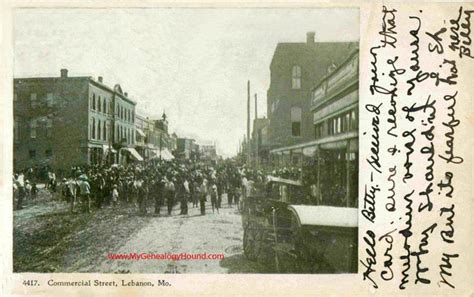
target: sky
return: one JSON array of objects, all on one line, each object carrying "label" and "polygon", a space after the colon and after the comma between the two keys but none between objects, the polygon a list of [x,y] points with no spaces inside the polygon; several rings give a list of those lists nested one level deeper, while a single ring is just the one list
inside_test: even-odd
[{"label": "sky", "polygon": [[169,119],[170,132],[175,132],[180,136],[195,138],[200,143],[216,143],[219,154],[228,157],[236,154],[239,142],[246,132],[247,116],[247,80],[251,81],[252,106],[250,115],[254,116],[254,93],[258,99],[257,109],[259,117],[266,116],[266,93],[270,84],[270,64],[277,42],[306,42],[306,32],[315,32],[316,41],[357,41],[359,37],[359,13],[357,9],[285,9],[251,8],[247,9],[177,8],[119,9],[25,9],[16,9],[14,16],[14,77],[59,76],[60,68],[67,68],[70,76],[102,76],[106,85],[113,86],[118,83],[137,104],[137,113],[156,119],[165,111]]}]

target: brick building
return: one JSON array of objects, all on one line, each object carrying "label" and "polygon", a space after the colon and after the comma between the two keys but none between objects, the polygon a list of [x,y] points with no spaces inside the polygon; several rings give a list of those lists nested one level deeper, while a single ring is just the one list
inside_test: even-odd
[{"label": "brick building", "polygon": [[18,78],[14,79],[14,165],[16,169],[20,169],[37,165],[48,165],[54,168],[68,169],[72,166],[78,165],[111,162],[127,162],[131,160],[141,158],[134,149],[135,129],[135,102],[131,100],[118,84],[111,88],[104,84],[102,77],[98,77],[97,81],[88,76],[70,77],[66,69],[62,69],[59,77],[48,77]]},{"label": "brick building", "polygon": [[318,191],[319,202],[326,205],[357,206],[358,186],[358,154],[359,150],[358,143],[358,94],[359,52],[358,48],[354,48],[351,53],[347,55],[345,60],[336,67],[330,69],[326,76],[312,89],[311,111],[313,116],[313,127],[314,139],[308,142],[275,149],[270,152],[273,162],[280,165],[300,166],[304,169],[307,183],[314,183]]},{"label": "brick building", "polygon": [[267,115],[270,122],[267,129],[268,144],[273,148],[296,144],[311,140],[314,136],[312,115],[310,111],[311,93],[312,88],[323,78],[329,68],[342,62],[356,43],[352,42],[316,42],[314,33],[308,32],[306,43],[278,43],[274,53],[270,67],[271,75],[271,82],[267,94]]}]

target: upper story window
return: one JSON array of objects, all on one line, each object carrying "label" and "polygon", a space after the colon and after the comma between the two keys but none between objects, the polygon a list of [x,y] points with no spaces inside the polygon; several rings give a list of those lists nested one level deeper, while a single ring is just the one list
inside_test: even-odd
[{"label": "upper story window", "polygon": [[54,100],[53,93],[47,93],[46,98],[46,102],[48,107],[52,107],[54,104]]},{"label": "upper story window", "polygon": [[292,67],[292,89],[300,89],[301,87],[301,67],[297,65],[296,65]]},{"label": "upper story window", "polygon": [[96,101],[95,94],[93,94],[92,97],[92,110],[95,110],[96,108]]},{"label": "upper story window", "polygon": [[98,119],[97,128],[97,139],[100,140],[101,140],[102,131],[101,128],[101,121],[102,120]]},{"label": "upper story window", "polygon": [[30,138],[36,138],[37,134],[37,130],[38,124],[36,119],[32,119],[30,123]]},{"label": "upper story window", "polygon": [[91,130],[91,139],[95,139],[96,137],[96,129],[95,118],[92,117]]},{"label": "upper story window", "polygon": [[98,96],[97,106],[98,108],[98,112],[101,112],[102,110],[102,105],[101,98],[102,97]]},{"label": "upper story window", "polygon": [[102,139],[106,141],[107,139],[107,125],[105,121],[104,122],[103,124]]},{"label": "upper story window", "polygon": [[48,137],[52,137],[53,127],[53,120],[51,119],[47,119],[46,122],[46,136]]},{"label": "upper story window", "polygon": [[298,137],[301,136],[301,127],[302,109],[299,107],[292,107],[291,110],[291,122],[292,132],[292,136]]},{"label": "upper story window", "polygon": [[31,93],[30,96],[31,107],[34,108],[37,106],[37,94],[35,93]]},{"label": "upper story window", "polygon": [[103,99],[103,113],[107,113],[107,101],[105,97]]}]

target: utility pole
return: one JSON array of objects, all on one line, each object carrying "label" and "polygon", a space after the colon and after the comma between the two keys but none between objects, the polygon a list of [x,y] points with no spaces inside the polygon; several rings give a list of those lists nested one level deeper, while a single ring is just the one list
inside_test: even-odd
[{"label": "utility pole", "polygon": [[259,139],[258,135],[258,131],[255,126],[255,125],[257,122],[258,117],[257,106],[257,95],[255,92],[255,117],[254,126],[254,130],[255,136],[254,134],[255,146],[255,166],[257,169],[259,165],[258,152],[259,149],[258,144]]},{"label": "utility pole", "polygon": [[247,88],[247,166],[250,167],[251,165],[251,151],[250,132],[250,82],[248,79]]}]

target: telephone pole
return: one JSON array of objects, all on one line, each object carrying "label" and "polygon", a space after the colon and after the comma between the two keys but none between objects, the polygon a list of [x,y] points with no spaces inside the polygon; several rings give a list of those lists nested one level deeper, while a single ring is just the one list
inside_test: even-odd
[{"label": "telephone pole", "polygon": [[258,131],[255,126],[255,125],[257,122],[258,117],[257,106],[257,95],[255,92],[255,117],[254,126],[254,130],[255,136],[254,134],[255,146],[255,168],[258,168],[259,162],[258,155],[258,148],[259,150],[258,143],[259,139]]},{"label": "telephone pole", "polygon": [[250,132],[250,82],[248,79],[247,88],[247,166],[250,167],[251,165],[251,151]]}]

